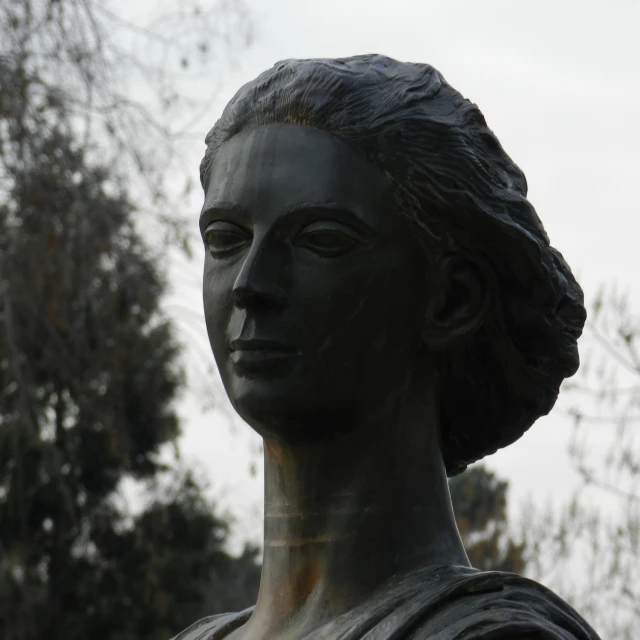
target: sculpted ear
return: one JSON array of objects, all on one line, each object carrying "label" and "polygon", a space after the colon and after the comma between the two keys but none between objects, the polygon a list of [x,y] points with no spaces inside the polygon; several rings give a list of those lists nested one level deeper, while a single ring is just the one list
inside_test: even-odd
[{"label": "sculpted ear", "polygon": [[490,299],[487,273],[481,266],[458,253],[451,253],[444,256],[434,267],[430,280],[429,303],[427,307],[423,335],[423,343],[431,349],[440,350],[473,334],[481,325],[487,311]]}]

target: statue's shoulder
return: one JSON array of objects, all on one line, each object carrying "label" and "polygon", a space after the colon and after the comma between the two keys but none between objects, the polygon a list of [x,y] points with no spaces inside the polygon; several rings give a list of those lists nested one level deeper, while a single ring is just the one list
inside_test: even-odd
[{"label": "statue's shoulder", "polygon": [[433,592],[434,584],[429,585],[424,603],[430,603],[418,613],[413,626],[414,632],[406,637],[416,640],[438,637],[444,640],[483,640],[489,638],[493,640],[525,638],[529,640],[600,640],[599,636],[571,606],[550,590],[537,582],[512,573],[494,571],[484,572],[457,566],[450,571],[442,573],[437,596]]},{"label": "statue's shoulder", "polygon": [[[327,624],[309,638],[340,638],[346,640],[360,640],[365,637],[392,638],[407,640],[514,640],[600,640],[599,636],[571,606],[550,590],[535,581],[507,572],[483,572],[467,567],[443,566],[414,572],[404,576],[378,593],[370,600]],[[250,608],[242,612],[212,616],[199,621],[172,640],[220,640],[247,621],[254,609]]]},{"label": "statue's shoulder", "polygon": [[215,640],[218,638],[222,638],[245,622],[250,616],[254,608],[252,607],[240,612],[220,614],[206,617],[198,621],[176,636],[171,640]]}]

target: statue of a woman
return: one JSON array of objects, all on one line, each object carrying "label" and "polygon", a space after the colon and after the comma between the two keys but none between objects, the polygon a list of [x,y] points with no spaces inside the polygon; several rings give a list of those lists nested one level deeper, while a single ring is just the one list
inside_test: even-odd
[{"label": "statue of a woman", "polygon": [[201,177],[206,196],[199,224],[206,249],[203,290],[207,332],[226,392],[239,415],[265,439],[264,561],[257,605],[245,611],[206,618],[178,636],[179,640],[517,639],[594,640],[598,636],[570,606],[541,585],[510,573],[478,571],[470,567],[455,524],[446,480],[471,463],[517,440],[537,419],[552,409],[562,380],[578,368],[577,342],[585,320],[582,292],[561,255],[552,246],[527,196],[525,176],[503,150],[479,111],[428,65],[403,63],[375,54],[335,60],[286,60],[241,88],[207,137]]}]

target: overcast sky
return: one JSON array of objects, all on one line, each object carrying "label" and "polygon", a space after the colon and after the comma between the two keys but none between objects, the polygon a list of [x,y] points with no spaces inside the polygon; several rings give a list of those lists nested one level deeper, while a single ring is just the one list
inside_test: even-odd
[{"label": "overcast sky", "polygon": [[[249,0],[256,25],[254,43],[248,50],[237,52],[237,70],[231,74],[199,126],[202,139],[238,87],[283,58],[344,57],[361,53],[380,53],[405,61],[426,62],[436,67],[454,87],[479,106],[508,153],[523,169],[529,182],[529,195],[555,247],[561,251],[582,284],[588,303],[601,283],[615,281],[631,288],[631,301],[640,310],[640,299],[633,289],[640,272],[638,187],[640,167],[640,2],[629,0],[444,1],[406,0],[322,0],[318,2],[275,0]],[[202,373],[212,362],[202,319],[200,288],[202,250],[199,245],[192,265],[176,264],[172,270],[173,293],[166,308],[179,325],[189,348],[190,391],[180,406],[184,427],[182,446],[187,459],[210,478],[214,495],[238,517],[237,537],[261,538],[261,465],[255,478],[249,476],[249,464],[261,461],[252,451],[260,444],[247,427],[234,420],[223,394]],[[566,441],[571,423],[559,409],[539,422],[517,443],[485,460],[512,484],[511,501],[517,503],[535,488],[538,501],[567,494],[576,479],[566,468]],[[195,176],[204,145],[196,140],[185,150]],[[218,411],[203,411],[201,405],[206,396],[216,400]],[[200,201],[192,210],[195,231]],[[210,94],[210,87],[202,87],[203,96]]]}]

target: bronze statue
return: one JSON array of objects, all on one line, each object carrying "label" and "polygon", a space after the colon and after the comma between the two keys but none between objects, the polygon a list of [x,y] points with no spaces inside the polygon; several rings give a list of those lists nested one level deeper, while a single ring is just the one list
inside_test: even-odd
[{"label": "bronze statue", "polygon": [[199,223],[206,249],[203,290],[208,336],[227,393],[238,414],[263,437],[265,454],[264,557],[258,603],[247,611],[206,618],[178,636],[179,640],[498,639],[597,640],[597,635],[575,611],[543,586],[513,574],[471,569],[455,525],[446,477],[515,440],[554,405],[561,382],[579,367],[577,344],[585,319],[582,291],[562,257],[552,246],[527,196],[525,176],[504,151],[478,110],[429,65],[403,63],[375,54],[343,59],[282,61],[239,90],[209,134],[200,174],[206,197]]}]

